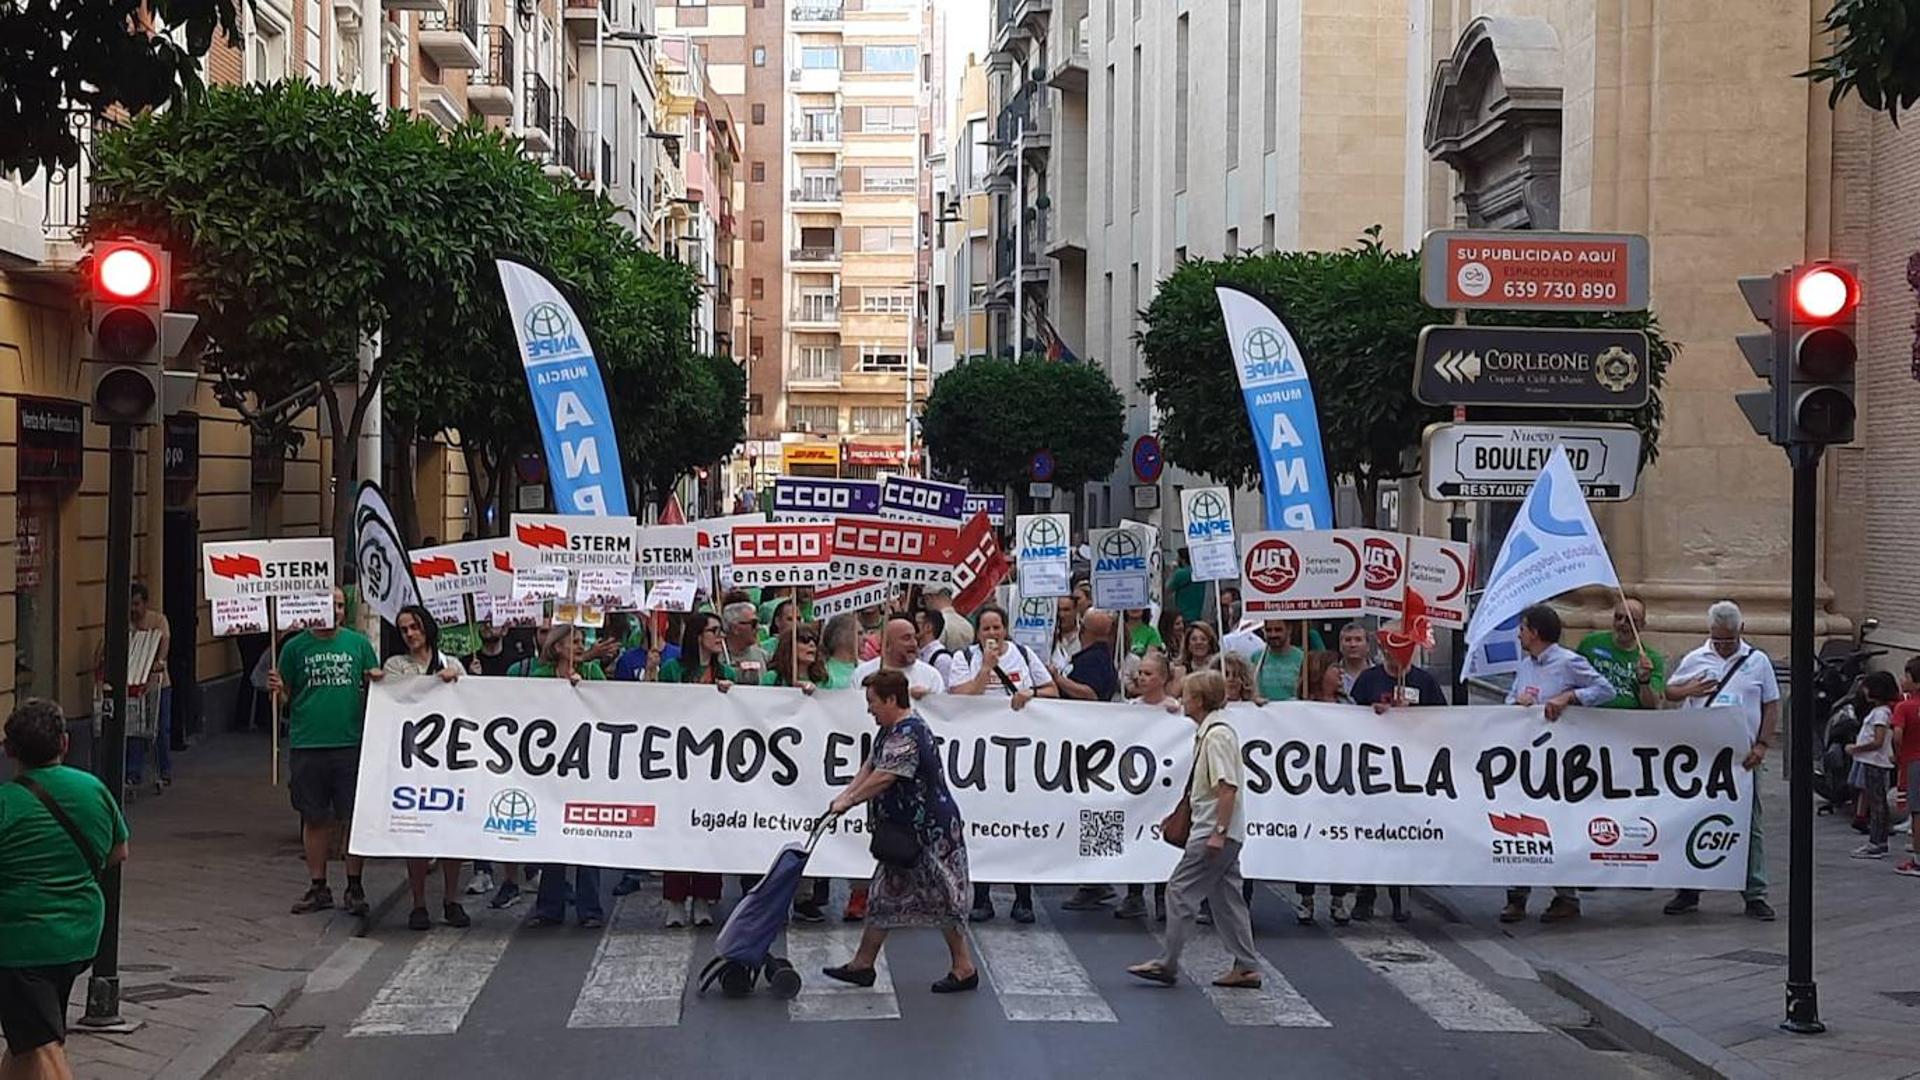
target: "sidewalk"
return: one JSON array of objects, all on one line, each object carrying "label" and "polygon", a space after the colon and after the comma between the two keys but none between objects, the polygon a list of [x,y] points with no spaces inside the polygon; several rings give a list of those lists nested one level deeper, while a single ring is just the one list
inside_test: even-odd
[{"label": "sidewalk", "polygon": [[[131,856],[124,869],[120,970],[123,1018],[143,1025],[129,1034],[93,1034],[75,1026],[66,1046],[75,1075],[92,1080],[134,1080],[163,1074],[198,1077],[212,1068],[246,1033],[290,999],[321,952],[361,930],[360,922],[337,910],[326,915],[292,916],[288,911],[306,883],[297,824],[284,787],[269,786],[266,735],[225,734],[175,755],[175,784],[163,794],[142,793],[128,808]],[[397,897],[405,877],[400,865],[369,864],[366,880],[377,918],[382,900]],[[70,1019],[84,1012],[84,976],[70,1006]],[[337,863],[331,869],[336,900],[344,884]]]},{"label": "sidewalk", "polygon": [[1920,923],[1920,882],[1891,871],[1908,846],[1906,834],[1894,834],[1887,860],[1852,860],[1847,854],[1863,840],[1844,817],[1815,817],[1815,971],[1825,1035],[1801,1036],[1782,1032],[1787,954],[1788,785],[1774,768],[1762,790],[1771,899],[1781,918],[1768,924],[1744,918],[1738,893],[1708,893],[1694,915],[1669,917],[1660,912],[1672,891],[1605,890],[1582,894],[1583,918],[1573,925],[1544,927],[1535,920],[1549,893],[1536,889],[1529,921],[1504,927],[1495,918],[1504,898],[1498,889],[1443,888],[1424,891],[1460,919],[1507,938],[1547,981],[1649,1052],[1660,1053],[1702,1075],[1773,1076],[1825,1075],[1871,1080],[1920,1076],[1920,952],[1914,934]]}]

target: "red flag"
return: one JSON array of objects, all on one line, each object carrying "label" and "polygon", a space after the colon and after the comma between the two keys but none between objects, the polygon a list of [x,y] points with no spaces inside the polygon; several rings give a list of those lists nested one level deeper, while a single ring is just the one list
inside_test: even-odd
[{"label": "red flag", "polygon": [[663,508],[658,524],[665,525],[683,525],[688,523],[682,507],[676,493],[670,493],[667,503]]},{"label": "red flag", "polygon": [[1407,588],[1404,595],[1403,616],[1398,628],[1384,626],[1376,632],[1382,647],[1403,671],[1412,665],[1416,651],[1423,647],[1432,647],[1434,643],[1431,618],[1427,613],[1426,601],[1417,590]]}]

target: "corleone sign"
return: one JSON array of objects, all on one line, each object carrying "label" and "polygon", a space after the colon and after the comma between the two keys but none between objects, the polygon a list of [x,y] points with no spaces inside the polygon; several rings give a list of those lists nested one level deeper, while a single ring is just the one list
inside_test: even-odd
[{"label": "corleone sign", "polygon": [[1646,333],[1635,330],[1610,330],[1429,326],[1421,331],[1414,374],[1415,397],[1429,405],[1474,405],[1633,409],[1645,406],[1649,397],[1649,345]]}]

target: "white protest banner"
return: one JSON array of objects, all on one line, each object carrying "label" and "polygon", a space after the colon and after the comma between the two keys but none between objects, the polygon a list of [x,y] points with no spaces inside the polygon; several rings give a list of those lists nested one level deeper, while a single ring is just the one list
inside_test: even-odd
[{"label": "white protest banner", "polygon": [[791,522],[774,524],[738,525],[732,529],[733,554],[732,565],[736,584],[747,587],[808,586],[827,584],[839,579],[832,573],[834,523]]},{"label": "white protest banner", "polygon": [[491,624],[493,617],[493,594],[488,591],[473,593],[471,599],[474,620],[478,623],[485,624]]},{"label": "white protest banner", "polygon": [[1359,530],[1326,530],[1249,533],[1239,537],[1242,550],[1243,610],[1246,615],[1301,619],[1348,618],[1365,613],[1367,603],[1362,577]]},{"label": "white protest banner", "polygon": [[1023,597],[1057,597],[1071,594],[1069,537],[1070,517],[1065,514],[1038,514],[1016,516],[1015,546],[1019,591]]},{"label": "white protest banner", "polygon": [[634,576],[632,568],[623,566],[609,567],[584,567],[579,570],[575,581],[574,598],[578,603],[603,608],[623,607],[632,604]]},{"label": "white protest banner", "polygon": [[[1551,726],[1538,708],[1486,706],[1392,710],[1291,702],[1228,707],[1246,765],[1244,869],[1250,878],[1418,884],[1737,888],[1743,877],[1753,775],[1739,765],[1752,739],[1735,709],[1650,712],[1568,710]],[[350,850],[358,855],[475,858],[727,873],[759,873],[780,846],[801,836],[864,762],[876,731],[860,693],[739,686],[719,696],[710,687],[469,677],[452,684],[419,677],[384,679],[370,690]],[[1190,769],[1193,723],[1150,707],[1040,699],[1015,712],[1002,698],[935,695],[919,702],[965,824],[973,879],[1051,884],[1164,880],[1179,854],[1155,835]],[[845,817],[814,853],[810,874],[861,879],[871,872],[863,813]]]},{"label": "white protest banner", "polygon": [[642,609],[651,612],[663,611],[684,613],[692,611],[699,583],[689,579],[670,579],[655,583],[642,604]]},{"label": "white protest banner", "polygon": [[515,573],[514,560],[510,546],[510,541],[500,540],[495,543],[509,546],[496,547],[492,550],[487,571],[487,593],[496,598],[511,597]]},{"label": "white protest banner", "polygon": [[1093,530],[1091,534],[1092,560],[1091,585],[1094,606],[1111,611],[1146,609],[1150,603],[1149,568],[1146,544],[1140,531],[1132,528],[1119,527],[1110,529]]},{"label": "white protest banner", "polygon": [[1411,535],[1408,539],[1406,578],[1408,587],[1420,593],[1428,606],[1428,613],[1435,627],[1463,629],[1468,621],[1468,592],[1472,579],[1472,548],[1466,543]]},{"label": "white protest banner", "polygon": [[329,537],[204,543],[202,547],[205,589],[208,600],[330,594],[335,582],[334,543]]},{"label": "white protest banner", "polygon": [[575,570],[585,567],[632,567],[635,563],[637,522],[631,517],[607,516],[516,514],[512,522],[513,559],[516,567],[556,567]]},{"label": "white protest banner", "polygon": [[732,546],[731,529],[741,525],[765,525],[767,521],[765,514],[753,513],[700,520],[694,523],[701,547],[698,557],[702,568],[728,568],[731,564]]},{"label": "white protest banner", "polygon": [[424,600],[424,606],[442,629],[467,622],[465,596],[449,596],[429,597]]},{"label": "white protest banner", "polygon": [[781,476],[774,479],[772,518],[776,521],[829,521],[842,516],[879,516],[881,501],[881,486],[878,481],[864,480]]},{"label": "white protest banner", "polygon": [[966,505],[969,493],[964,485],[897,475],[885,478],[881,485],[879,513],[888,518],[954,525],[968,517]]},{"label": "white protest banner", "polygon": [[868,580],[816,588],[811,596],[812,612],[815,619],[825,619],[842,614],[882,605],[899,590],[890,581]]},{"label": "white protest banner", "polygon": [[436,599],[457,599],[488,591],[488,573],[493,553],[504,548],[505,540],[466,541],[413,550],[409,553],[413,575],[423,598],[430,605]]},{"label": "white protest banner", "polygon": [[1360,529],[1341,531],[1359,544],[1365,613],[1389,619],[1399,618],[1403,609],[1406,564],[1405,550],[1408,537],[1402,534]]},{"label": "white protest banner", "polygon": [[278,630],[328,629],[335,625],[332,596],[330,592],[277,598],[274,604],[274,621]]},{"label": "white protest banner", "polygon": [[568,572],[563,568],[524,568],[514,571],[511,595],[514,600],[555,601],[566,599],[570,584]]},{"label": "white protest banner", "polygon": [[834,581],[879,579],[901,584],[952,585],[958,553],[958,531],[950,527],[895,520],[842,519],[834,523],[831,538],[831,570]]},{"label": "white protest banner", "polygon": [[1015,607],[1012,613],[1013,623],[1008,634],[1015,642],[1042,656],[1051,652],[1057,617],[1057,597],[1024,597],[1015,592]]},{"label": "white protest banner", "polygon": [[265,597],[249,598],[226,598],[210,600],[210,609],[213,635],[219,637],[266,632],[268,622],[268,603]]},{"label": "white protest banner", "polygon": [[1180,494],[1193,581],[1232,580],[1240,575],[1240,562],[1236,548],[1231,495],[1226,487],[1185,488]]},{"label": "white protest banner", "polygon": [[640,576],[647,581],[678,579],[700,580],[706,578],[706,566],[700,562],[701,530],[694,525],[649,525],[638,527],[636,535],[636,557]]}]

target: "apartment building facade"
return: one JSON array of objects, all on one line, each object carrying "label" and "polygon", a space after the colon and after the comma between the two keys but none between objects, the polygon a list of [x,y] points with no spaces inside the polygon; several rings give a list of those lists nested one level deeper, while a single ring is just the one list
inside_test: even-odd
[{"label": "apartment building facade", "polygon": [[[654,224],[653,55],[648,40],[651,7],[628,0],[567,4],[558,0],[409,0],[363,5],[302,0],[264,0],[242,6],[239,42],[216,41],[203,70],[208,82],[227,85],[294,78],[371,90],[383,100],[451,128],[472,119],[509,129],[555,174],[607,194],[637,234],[650,240]],[[0,178],[0,712],[26,694],[54,698],[76,721],[90,714],[94,661],[105,618],[106,434],[86,418],[85,327],[72,282],[84,252],[76,242],[89,199],[85,155],[76,167],[27,181]],[[177,733],[224,722],[238,695],[199,692],[230,678],[250,660],[231,639],[212,638],[197,573],[201,542],[269,535],[319,535],[331,523],[330,448],[312,411],[294,421],[303,438],[293,456],[259,446],[240,417],[217,401],[209,381],[185,369],[167,374],[161,423],[137,436],[134,572],[172,622]],[[388,445],[386,479],[394,490],[395,469],[409,469],[421,536],[453,540],[479,523],[461,455],[439,441],[403,448]],[[94,124],[76,113],[74,126],[90,144]]]}]

